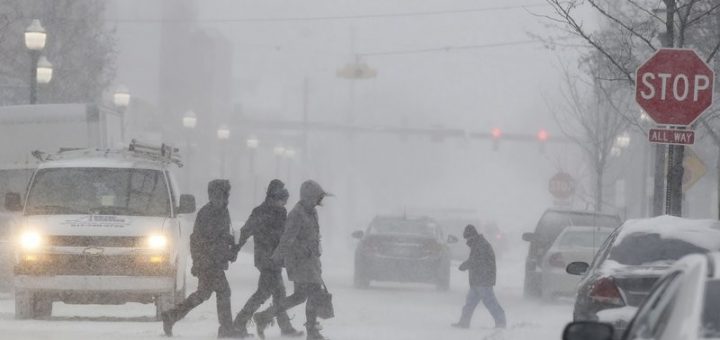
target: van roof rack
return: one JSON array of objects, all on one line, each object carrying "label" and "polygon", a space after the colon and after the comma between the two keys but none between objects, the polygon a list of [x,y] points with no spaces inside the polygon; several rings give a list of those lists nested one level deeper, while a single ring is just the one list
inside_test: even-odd
[{"label": "van roof rack", "polygon": [[163,143],[159,146],[140,143],[136,139],[132,139],[128,149],[131,152],[136,156],[151,159],[151,160],[175,164],[179,167],[183,166],[179,153],[179,149],[170,145]]},{"label": "van roof rack", "polygon": [[159,146],[141,143],[133,139],[127,149],[98,149],[66,148],[60,148],[57,153],[51,154],[38,150],[31,152],[32,156],[40,161],[57,160],[66,158],[70,158],[94,156],[102,156],[107,157],[113,155],[140,158],[156,162],[166,163],[167,164],[171,163],[181,167],[183,166],[179,153],[179,149],[170,145],[164,143]]}]

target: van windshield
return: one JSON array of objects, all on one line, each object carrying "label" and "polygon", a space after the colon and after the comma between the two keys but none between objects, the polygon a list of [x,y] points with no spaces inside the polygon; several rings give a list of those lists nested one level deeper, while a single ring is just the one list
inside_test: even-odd
[{"label": "van windshield", "polygon": [[52,168],[38,170],[29,193],[25,211],[27,215],[48,215],[93,214],[142,216],[170,216],[170,202],[168,189],[163,172],[158,170],[125,168]]}]

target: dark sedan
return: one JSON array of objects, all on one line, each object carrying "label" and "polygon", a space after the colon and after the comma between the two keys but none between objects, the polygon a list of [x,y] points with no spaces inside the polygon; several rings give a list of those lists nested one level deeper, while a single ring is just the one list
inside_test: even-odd
[{"label": "dark sedan", "polygon": [[627,221],[612,234],[601,248],[591,264],[576,262],[569,264],[566,271],[571,274],[584,275],[579,285],[573,316],[575,321],[603,321],[614,324],[619,334],[626,328],[636,309],[645,299],[656,281],[665,274],[672,264],[685,255],[696,253],[705,253],[720,249],[720,222],[712,220],[692,220],[668,216],[661,216],[656,218]]},{"label": "dark sedan", "polygon": [[353,237],[360,239],[355,255],[355,266],[354,283],[357,288],[367,288],[372,281],[416,282],[435,284],[439,290],[448,290],[450,280],[450,254],[448,243],[457,242],[457,238],[452,236],[446,238],[442,230],[434,220],[427,218],[386,217],[377,217],[370,224],[365,232],[359,231],[353,232]]}]

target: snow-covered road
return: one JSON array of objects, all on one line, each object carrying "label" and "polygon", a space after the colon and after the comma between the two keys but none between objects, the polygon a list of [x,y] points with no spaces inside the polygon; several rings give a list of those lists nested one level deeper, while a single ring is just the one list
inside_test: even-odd
[{"label": "snow-covered road", "polygon": [[[323,322],[325,335],[335,340],[463,340],[467,339],[506,340],[558,340],[564,326],[571,317],[572,306],[568,302],[546,305],[522,300],[522,249],[502,257],[498,263],[498,284],[496,292],[508,315],[509,329],[499,332],[492,329],[493,321],[482,305],[478,307],[471,330],[451,329],[450,324],[458,319],[467,286],[467,278],[454,264],[451,292],[437,292],[434,287],[422,285],[378,284],[367,290],[357,290],[352,287],[352,262],[349,256],[325,256],[324,272],[336,306],[336,318]],[[76,306],[54,303],[53,318],[48,320],[14,321],[14,302],[12,296],[4,295],[0,297],[0,339],[163,339],[161,324],[152,320],[154,310],[151,305],[131,304],[120,306]],[[212,339],[216,337],[217,325],[214,297],[191,313],[175,327],[175,337],[182,339]],[[239,260],[230,267],[229,275],[233,292],[233,311],[237,311],[253,291],[257,274],[252,264],[252,255],[242,252]],[[304,320],[304,309],[297,308],[290,311],[295,326],[300,329]],[[268,339],[281,339],[278,329],[268,330]]]}]

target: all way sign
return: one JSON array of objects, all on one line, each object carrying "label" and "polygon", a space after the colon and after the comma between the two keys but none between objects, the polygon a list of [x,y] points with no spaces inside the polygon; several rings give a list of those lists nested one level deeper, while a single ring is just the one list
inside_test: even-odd
[{"label": "all way sign", "polygon": [[695,132],[690,130],[680,130],[658,129],[650,129],[649,134],[649,141],[653,143],[666,144],[689,145],[693,145],[695,137]]}]

